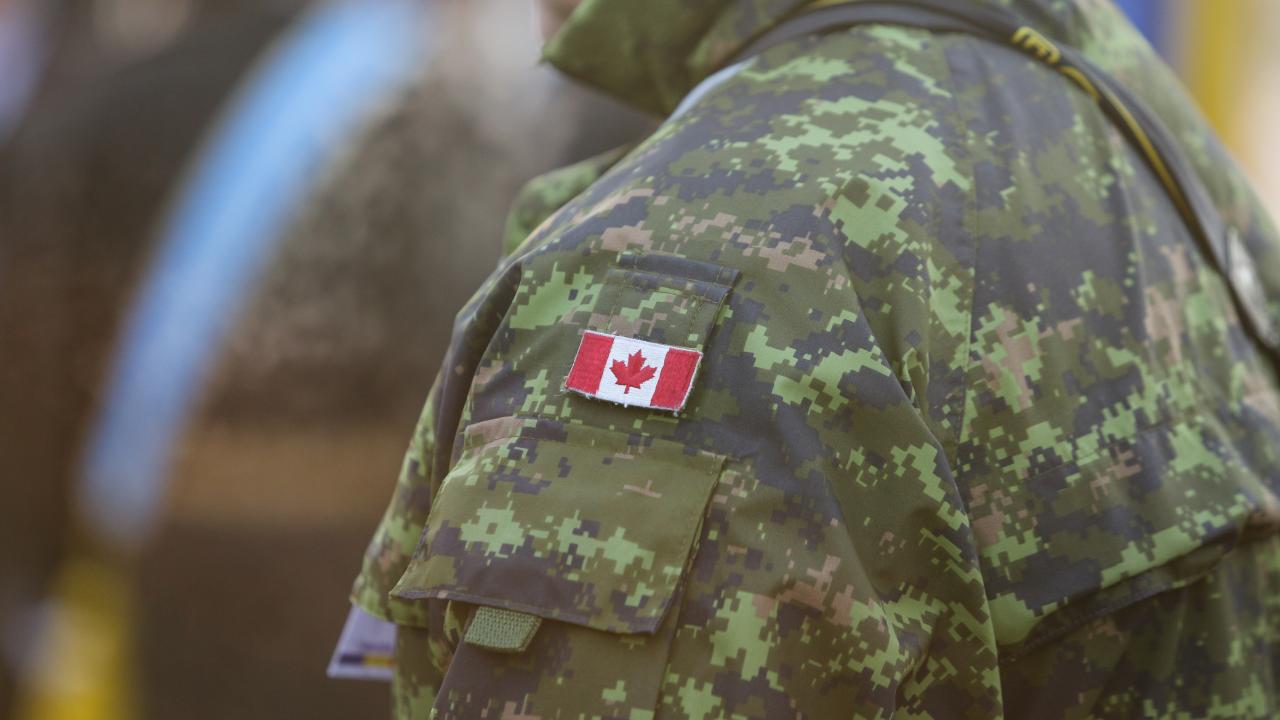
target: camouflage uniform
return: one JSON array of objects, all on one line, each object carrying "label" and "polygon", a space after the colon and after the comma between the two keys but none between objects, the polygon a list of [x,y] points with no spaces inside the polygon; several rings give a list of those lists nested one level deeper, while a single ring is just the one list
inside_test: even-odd
[{"label": "camouflage uniform", "polygon": [[[1236,316],[1223,276],[1203,257],[1159,180],[1088,95],[1027,55],[974,37],[876,24],[793,41],[768,49],[624,156],[591,160],[527,191],[511,225],[518,235],[544,207],[546,218],[511,253],[458,318],[451,350],[415,434],[396,492],[352,594],[359,605],[400,625],[395,711],[413,718],[1272,718],[1280,711],[1280,407],[1275,370]],[[587,0],[547,50],[562,70],[641,106],[663,113],[746,41],[798,8],[795,0]],[[1273,316],[1280,312],[1280,239],[1245,182],[1155,54],[1106,0],[1001,0],[1051,38],[1074,46],[1141,96],[1173,131],[1257,262]],[[565,391],[565,377],[585,329],[703,350],[705,355],[686,408],[677,413],[618,406]]]}]

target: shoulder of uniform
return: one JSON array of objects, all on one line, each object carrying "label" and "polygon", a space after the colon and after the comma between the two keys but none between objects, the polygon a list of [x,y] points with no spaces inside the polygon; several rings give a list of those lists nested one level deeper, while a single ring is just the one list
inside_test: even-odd
[{"label": "shoulder of uniform", "polygon": [[530,234],[552,214],[591,185],[635,147],[636,143],[628,143],[560,168],[555,169],[531,179],[522,186],[512,203],[508,212],[503,241],[503,255],[510,255],[528,238]]}]

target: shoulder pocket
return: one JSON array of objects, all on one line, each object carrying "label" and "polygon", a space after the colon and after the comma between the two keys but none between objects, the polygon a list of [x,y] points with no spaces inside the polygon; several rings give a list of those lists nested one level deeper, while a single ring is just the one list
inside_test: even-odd
[{"label": "shoulder pocket", "polygon": [[1274,496],[1233,449],[1231,439],[1212,417],[1204,416],[1156,426],[1023,482],[1016,496],[988,499],[974,524],[982,549],[984,570],[1002,661],[1016,660],[1091,621],[1205,577],[1236,545],[1276,531],[1279,524]]},{"label": "shoulder pocket", "polygon": [[429,598],[461,601],[617,633],[655,633],[672,605],[724,458],[652,438],[546,421],[505,418],[469,427],[460,459],[444,479],[427,521],[424,539],[391,596],[404,600]]},{"label": "shoulder pocket", "polygon": [[607,271],[605,286],[596,308],[596,317],[603,321],[602,326],[590,329],[681,347],[702,348],[721,308],[740,272],[736,269],[674,256],[624,253],[618,257],[617,266]]}]

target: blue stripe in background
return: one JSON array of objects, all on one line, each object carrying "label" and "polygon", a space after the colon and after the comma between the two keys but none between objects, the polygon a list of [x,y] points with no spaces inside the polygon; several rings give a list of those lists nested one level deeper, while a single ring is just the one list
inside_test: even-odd
[{"label": "blue stripe in background", "polygon": [[191,169],[160,236],[157,253],[126,321],[100,413],[93,429],[82,468],[81,510],[90,527],[106,539],[130,548],[145,538],[161,501],[174,449],[181,440],[230,326],[315,180],[374,109],[425,63],[426,4],[416,0],[339,0],[318,6],[299,19],[234,98]]},{"label": "blue stripe in background", "polygon": [[1173,48],[1171,35],[1174,7],[1170,0],[1116,0],[1117,5],[1167,61],[1171,61]]}]

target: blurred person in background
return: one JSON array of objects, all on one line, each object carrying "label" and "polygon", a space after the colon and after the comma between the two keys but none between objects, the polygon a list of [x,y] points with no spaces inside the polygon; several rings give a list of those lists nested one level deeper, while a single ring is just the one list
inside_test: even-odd
[{"label": "blurred person in background", "polygon": [[174,449],[164,502],[139,548],[103,536],[74,511],[85,455],[111,397],[112,370],[129,344],[130,320],[164,257],[165,226],[236,109],[309,16],[288,3],[131,3],[123,1],[74,5],[64,19],[35,108],[0,161],[0,354],[0,448],[6,458],[0,523],[6,665],[27,679],[26,718],[86,712],[131,717],[350,717],[377,701],[376,687],[328,683],[316,658],[331,641],[346,569],[334,557],[359,555],[356,541],[379,511],[380,491],[366,480],[393,472],[395,448],[444,352],[451,316],[497,258],[501,244],[476,241],[505,231],[492,206],[506,204],[530,174],[636,136],[648,121],[565,85],[546,72],[527,80],[536,55],[526,8],[494,1],[435,3],[432,23],[420,29],[431,45],[409,64],[426,73],[378,102],[369,118],[317,161],[312,182],[277,234],[260,279],[244,287],[223,339],[213,344],[210,376],[192,382],[202,401]]},{"label": "blurred person in background", "polygon": [[[376,478],[393,476],[404,436],[443,357],[453,317],[500,255],[505,218],[492,208],[509,204],[527,178],[570,159],[591,155],[638,136],[650,125],[645,117],[564,83],[548,69],[540,69],[527,7],[502,0],[462,0],[431,5],[424,74],[388,102],[324,173],[297,217],[284,231],[276,255],[232,328],[210,382],[206,401],[181,447],[158,535],[145,551],[141,585],[143,669],[149,717],[274,717],[301,711],[312,717],[364,716],[380,688],[364,684],[323,683],[323,661],[344,608],[342,558],[352,558],[385,499]],[[213,675],[233,689],[189,707]]]},{"label": "blurred person in background", "polygon": [[393,701],[396,717],[879,717],[984,718],[1277,717],[1280,666],[1280,236],[1249,185],[1164,64],[1111,3],[1092,0],[988,0],[892,3],[589,0],[543,3],[547,58],[566,74],[667,120],[648,140],[535,181],[517,202],[507,256],[459,315],[449,353],[415,430],[392,498],[351,595],[361,611],[395,625]]},{"label": "blurred person in background", "polygon": [[[288,13],[264,10],[201,27],[185,39],[147,38],[146,49],[114,43],[108,32],[90,33],[95,17],[107,4],[69,3],[60,8],[48,7],[44,22],[54,30],[31,43],[49,44],[31,57],[48,54],[44,82],[27,93],[35,102],[0,154],[0,418],[0,453],[5,459],[0,525],[0,619],[5,676],[29,660],[52,580],[71,539],[69,519],[78,458],[127,299],[150,249],[153,229],[182,168],[216,109],[260,50],[286,24]],[[160,52],[152,59],[139,59],[148,52]]]},{"label": "blurred person in background", "polygon": [[0,0],[0,144],[1,146],[24,115],[42,75],[48,50],[49,27],[58,7],[54,2],[40,3],[29,0]]}]

